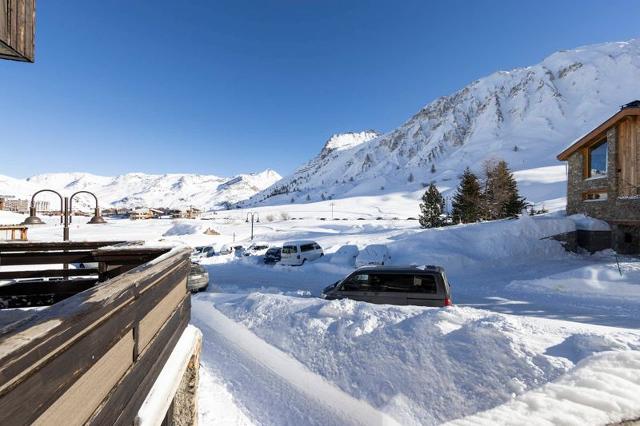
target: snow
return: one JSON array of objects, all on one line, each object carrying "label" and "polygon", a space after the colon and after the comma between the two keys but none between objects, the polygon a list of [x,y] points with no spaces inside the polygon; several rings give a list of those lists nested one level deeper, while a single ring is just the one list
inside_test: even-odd
[{"label": "snow", "polygon": [[165,415],[171,404],[186,370],[190,360],[194,353],[200,346],[202,337],[202,333],[193,325],[189,325],[183,332],[159,375],[156,379],[152,387],[139,410],[136,416],[135,424],[141,426],[154,426],[162,423]]},{"label": "snow", "polygon": [[610,231],[611,228],[608,223],[602,220],[597,219],[589,217],[583,214],[576,214],[567,217],[575,222],[577,230],[602,231]]},{"label": "snow", "polygon": [[451,425],[467,426],[504,424],[517,425],[561,425],[610,424],[628,419],[634,419],[640,417],[640,409],[638,405],[640,392],[640,351],[606,352],[598,354],[578,364],[576,368],[556,381],[548,384],[539,389],[533,390],[506,404],[479,414],[446,424]]},{"label": "snow", "polygon": [[[636,259],[604,253],[578,255],[565,252],[560,243],[547,237],[576,230],[575,218],[556,213],[518,219],[422,230],[416,220],[405,220],[417,213],[417,204],[400,193],[335,200],[334,215],[341,220],[329,220],[331,209],[327,202],[254,208],[263,219],[272,214],[272,220],[254,224],[255,239],[275,246],[290,240],[314,240],[324,248],[326,256],[297,268],[262,264],[260,256],[216,256],[201,260],[211,277],[210,292],[193,296],[192,322],[203,331],[202,376],[200,391],[200,419],[202,424],[335,424],[364,423],[384,417],[401,424],[435,424],[508,406],[534,391],[550,398],[554,389],[551,384],[571,379],[571,373],[585,365],[584,374],[597,374],[588,361],[606,353],[630,354],[640,350],[639,267]],[[370,244],[386,244],[393,265],[440,265],[446,269],[455,306],[445,309],[367,304],[353,301],[326,301],[317,297],[323,288],[352,272],[355,254]],[[250,244],[251,224],[245,222],[247,210],[239,209],[217,213],[211,220],[143,220],[109,219],[107,225],[88,225],[85,217],[74,220],[70,236],[76,240],[144,240],[148,246]],[[36,240],[61,239],[59,219],[46,217],[46,225],[30,227],[29,234]],[[637,395],[621,391],[613,396],[628,401],[629,407],[640,407]],[[599,411],[608,418],[634,413],[605,407]],[[221,235],[206,235],[197,231],[214,225]],[[559,405],[554,412],[569,412]]]},{"label": "snow", "polygon": [[[0,194],[13,195],[20,198],[30,198],[38,189],[51,188],[65,195],[70,195],[76,191],[87,190],[96,193],[102,208],[113,207],[126,208],[148,207],[187,208],[193,206],[203,209],[218,209],[245,199],[278,181],[281,177],[277,172],[268,169],[262,172],[251,174],[242,174],[229,178],[208,175],[186,174],[168,174],[158,175],[139,173],[132,173],[111,177],[93,175],[88,173],[51,173],[33,176],[27,179],[17,179],[0,175]],[[88,195],[79,195],[74,201],[74,206],[81,206],[85,208],[94,208],[94,200]],[[52,210],[57,208],[61,200],[53,193],[42,193],[37,199],[50,201]]]},{"label": "snow", "polygon": [[162,236],[177,236],[198,234],[203,232],[202,225],[196,225],[191,223],[179,222],[174,222],[174,225],[165,232]]}]

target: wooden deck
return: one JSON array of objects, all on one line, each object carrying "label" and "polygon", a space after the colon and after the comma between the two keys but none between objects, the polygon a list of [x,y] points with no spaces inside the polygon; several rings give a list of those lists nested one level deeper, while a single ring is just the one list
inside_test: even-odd
[{"label": "wooden deck", "polygon": [[[0,302],[4,307],[53,305],[0,329],[0,425],[22,424],[132,424],[139,409],[189,321],[190,315],[190,300],[186,285],[190,265],[188,248],[152,248],[136,245],[109,246],[112,242],[68,243],[0,243],[0,266],[30,266],[19,271],[0,271],[0,280],[13,280],[0,286]],[[79,263],[97,263],[98,268],[62,269],[63,264]],[[48,265],[36,271],[31,265]]]}]

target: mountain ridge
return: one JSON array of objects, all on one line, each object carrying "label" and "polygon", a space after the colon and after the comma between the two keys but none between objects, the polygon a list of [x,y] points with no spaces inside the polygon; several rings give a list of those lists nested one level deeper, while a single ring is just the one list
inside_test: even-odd
[{"label": "mountain ridge", "polygon": [[[242,206],[299,202],[390,192],[415,192],[427,183],[434,182],[445,192],[453,190],[462,171],[467,165],[479,173],[484,161],[499,158],[506,160],[515,172],[562,165],[554,158],[564,147],[617,111],[620,106],[640,96],[640,38],[624,42],[600,43],[552,53],[537,64],[508,71],[498,71],[470,83],[450,95],[440,97],[427,104],[397,128],[352,147],[334,152],[330,162],[324,161],[325,149],[304,165],[272,186],[241,203]],[[558,185],[544,196],[555,198],[564,196]]]},{"label": "mountain ridge", "polygon": [[[157,207],[182,208],[193,206],[208,210],[226,208],[262,190],[281,178],[279,174],[270,168],[261,172],[236,175],[228,178],[214,175],[176,173],[152,174],[134,172],[115,176],[102,176],[84,172],[52,173],[37,174],[22,180],[0,175],[0,194],[21,197],[30,197],[35,191],[46,188],[53,189],[66,195],[83,190],[94,192],[98,198],[102,208],[113,207]],[[44,193],[38,198],[50,201],[54,209],[60,201],[54,194]],[[92,206],[90,198],[79,197],[73,201],[75,205],[86,207]]]}]

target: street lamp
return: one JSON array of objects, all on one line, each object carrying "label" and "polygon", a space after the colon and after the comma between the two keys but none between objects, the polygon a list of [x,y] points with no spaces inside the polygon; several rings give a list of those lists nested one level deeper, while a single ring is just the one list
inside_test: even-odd
[{"label": "street lamp", "polygon": [[60,210],[61,214],[61,222],[63,225],[63,241],[69,241],[69,224],[71,221],[71,201],[78,193],[87,193],[93,196],[96,202],[95,214],[88,223],[93,224],[101,224],[106,222],[100,214],[97,197],[92,193],[88,191],[79,191],[75,193],[70,197],[63,197],[61,194],[54,190],[48,189],[42,189],[33,194],[30,205],[30,215],[21,223],[24,225],[39,225],[44,223],[37,215],[35,204],[35,197],[42,192],[52,192],[59,196],[61,201],[61,206]]},{"label": "street lamp", "polygon": [[248,223],[250,219],[251,221],[251,239],[253,242],[254,234],[254,221],[259,224],[259,216],[257,212],[250,212],[248,213],[247,214],[246,223]]},{"label": "street lamp", "polygon": [[72,221],[73,207],[72,209],[73,198],[77,195],[83,193],[91,195],[95,201],[94,216],[89,220],[88,224],[102,224],[107,223],[101,215],[98,203],[98,198],[91,192],[82,190],[76,192],[69,197],[69,211],[70,215],[69,220],[70,224]]}]

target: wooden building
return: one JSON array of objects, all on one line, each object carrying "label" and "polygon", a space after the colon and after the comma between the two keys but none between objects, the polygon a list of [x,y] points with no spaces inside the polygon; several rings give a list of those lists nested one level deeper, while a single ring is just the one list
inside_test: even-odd
[{"label": "wooden building", "polygon": [[615,114],[559,154],[557,159],[568,162],[567,214],[583,213],[589,216],[606,221],[611,227],[609,246],[621,253],[640,253],[640,101],[636,100],[625,105]]},{"label": "wooden building", "polygon": [[35,0],[0,0],[0,58],[21,61],[33,62],[35,50]]}]

